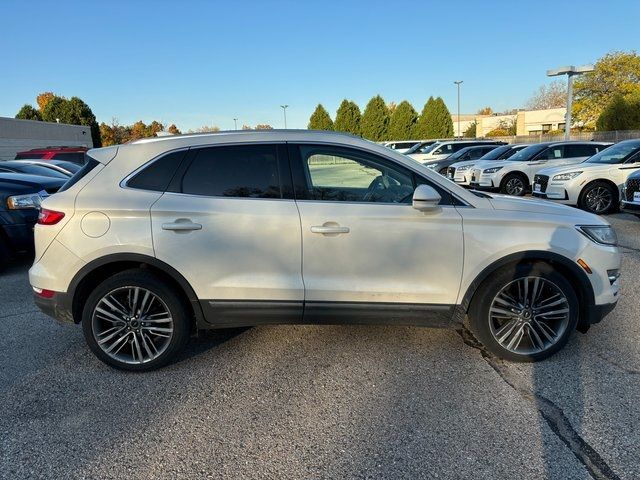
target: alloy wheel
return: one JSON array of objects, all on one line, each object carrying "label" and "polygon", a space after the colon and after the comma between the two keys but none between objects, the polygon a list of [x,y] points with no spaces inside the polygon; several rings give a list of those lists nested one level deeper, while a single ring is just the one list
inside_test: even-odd
[{"label": "alloy wheel", "polygon": [[601,186],[590,189],[585,196],[585,203],[589,210],[596,213],[603,212],[609,209],[613,201],[612,195],[609,189]]},{"label": "alloy wheel", "polygon": [[505,190],[508,195],[518,196],[523,193],[525,187],[524,183],[521,178],[515,177],[507,181],[505,186]]},{"label": "alloy wheel", "polygon": [[98,345],[106,355],[118,361],[130,364],[140,364],[149,362],[159,357],[168,347],[174,333],[174,322],[168,307],[161,298],[149,290],[135,286],[126,286],[112,290],[101,298],[96,305],[92,317],[92,331]]},{"label": "alloy wheel", "polygon": [[495,340],[505,349],[516,354],[529,355],[541,353],[555,345],[562,337],[566,330],[570,320],[570,307],[567,297],[557,285],[543,278],[527,276],[513,281],[502,288],[494,298],[489,309],[489,324],[491,333]]}]

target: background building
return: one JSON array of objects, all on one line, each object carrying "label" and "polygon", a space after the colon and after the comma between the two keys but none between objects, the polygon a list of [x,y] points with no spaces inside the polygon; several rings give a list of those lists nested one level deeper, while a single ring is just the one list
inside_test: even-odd
[{"label": "background building", "polygon": [[14,158],[17,152],[37,148],[52,146],[81,146],[89,148],[93,147],[90,127],[74,125],[0,117],[0,160],[9,160]]},{"label": "background building", "polygon": [[[479,138],[485,137],[489,132],[516,123],[516,136],[535,135],[542,135],[551,131],[564,130],[566,108],[553,108],[555,109],[533,110],[520,110],[513,114],[501,115],[497,114],[491,115],[473,115],[465,114],[461,115],[460,129],[463,134],[468,127],[475,121],[477,123],[476,128],[476,137]],[[457,115],[452,113],[452,120],[454,124],[454,131],[457,131]]]}]

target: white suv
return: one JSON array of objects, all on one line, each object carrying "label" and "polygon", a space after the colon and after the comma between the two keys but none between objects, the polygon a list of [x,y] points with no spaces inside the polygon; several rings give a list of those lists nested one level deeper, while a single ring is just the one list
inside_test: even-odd
[{"label": "white suv", "polygon": [[415,151],[406,152],[408,156],[422,163],[444,159],[464,148],[472,146],[491,145],[503,145],[505,142],[485,140],[455,140],[451,141],[438,141],[422,147]]},{"label": "white suv", "polygon": [[529,191],[535,175],[544,168],[579,163],[611,145],[611,143],[587,142],[548,142],[531,145],[519,151],[507,160],[498,164],[494,162],[477,162],[471,170],[471,187],[491,191],[498,191],[505,194],[517,196],[523,196]]},{"label": "white suv", "polygon": [[499,198],[469,192],[423,166],[387,148],[349,135],[325,132],[275,130],[176,136],[141,140],[129,144],[90,150],[88,164],[58,193],[44,200],[36,232],[36,258],[29,275],[38,307],[62,322],[81,323],[89,347],[104,362],[123,369],[148,370],[169,362],[197,329],[273,324],[352,323],[456,327],[467,317],[473,334],[492,352],[510,360],[529,361],[542,359],[561,349],[574,329],[584,330],[616,306],[620,260],[615,233],[607,222],[591,214],[545,201]]},{"label": "white suv", "polygon": [[616,144],[600,152],[584,162],[570,166],[542,169],[534,178],[533,195],[539,197],[570,205],[576,205],[585,210],[598,214],[605,214],[617,209],[620,201],[622,189],[628,176],[640,169],[640,140],[627,140]]}]

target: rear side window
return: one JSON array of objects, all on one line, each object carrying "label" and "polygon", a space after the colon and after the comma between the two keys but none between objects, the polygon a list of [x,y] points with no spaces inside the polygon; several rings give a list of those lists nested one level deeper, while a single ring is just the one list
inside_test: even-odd
[{"label": "rear side window", "polygon": [[26,153],[16,154],[15,159],[40,159],[44,158],[45,154],[39,153],[35,153],[37,154],[27,152]]},{"label": "rear side window", "polygon": [[551,147],[542,152],[536,159],[537,160],[545,159],[550,160],[563,158],[563,146],[554,146],[556,147]]},{"label": "rear side window", "polygon": [[217,197],[262,198],[282,198],[282,193],[276,145],[239,145],[204,148],[195,152],[195,156],[182,178],[180,192],[188,194]]},{"label": "rear side window", "polygon": [[58,192],[62,192],[69,189],[79,181],[98,165],[99,165],[99,162],[87,155],[86,162],[81,169],[76,172],[67,182],[62,185]]},{"label": "rear side window", "polygon": [[588,145],[580,144],[576,145],[565,145],[565,158],[584,157],[589,157],[593,155],[598,152],[598,146],[594,145]]},{"label": "rear side window", "polygon": [[167,188],[170,182],[177,170],[187,150],[183,150],[169,153],[153,161],[134,176],[127,182],[127,187],[138,189],[164,192]]}]

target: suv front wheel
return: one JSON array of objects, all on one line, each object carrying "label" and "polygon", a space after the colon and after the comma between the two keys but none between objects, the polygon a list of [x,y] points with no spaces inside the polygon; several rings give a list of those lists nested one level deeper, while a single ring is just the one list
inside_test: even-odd
[{"label": "suv front wheel", "polygon": [[90,295],[83,310],[82,323],[84,335],[89,347],[100,360],[114,367],[127,370],[146,371],[158,368],[168,363],[187,343],[190,331],[188,311],[182,299],[161,279],[147,271],[136,269],[118,273],[98,285]]},{"label": "suv front wheel", "polygon": [[505,268],[490,276],[481,286],[474,297],[469,313],[469,321],[472,333],[489,351],[499,357],[514,361],[528,362],[541,360],[550,356],[562,348],[577,325],[578,317],[578,302],[577,297],[569,281],[551,266],[542,262]]}]

